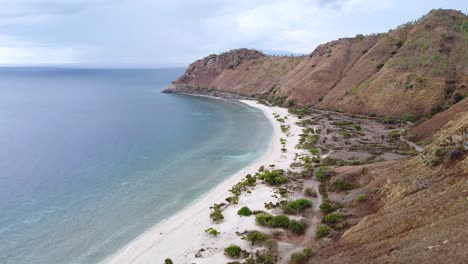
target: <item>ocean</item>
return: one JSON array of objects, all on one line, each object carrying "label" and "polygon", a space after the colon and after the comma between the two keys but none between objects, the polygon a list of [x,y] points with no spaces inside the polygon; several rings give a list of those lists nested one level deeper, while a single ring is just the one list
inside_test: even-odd
[{"label": "ocean", "polygon": [[183,69],[82,69],[60,68],[0,68],[0,263],[96,263],[115,252],[149,228],[188,205],[229,176],[257,159],[267,150],[272,134],[272,128],[267,118],[260,111],[239,103],[191,96],[162,94],[161,90],[183,73]]}]

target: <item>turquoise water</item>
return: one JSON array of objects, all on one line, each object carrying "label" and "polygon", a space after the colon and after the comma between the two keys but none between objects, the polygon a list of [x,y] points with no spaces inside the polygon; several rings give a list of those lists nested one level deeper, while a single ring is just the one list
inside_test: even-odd
[{"label": "turquoise water", "polygon": [[36,68],[2,68],[0,74],[0,263],[95,263],[113,253],[159,221],[173,214],[236,171],[249,164],[266,150],[271,137],[271,124],[261,112],[242,104],[189,96],[161,94],[161,90],[182,73],[182,69],[160,70],[103,70]]}]

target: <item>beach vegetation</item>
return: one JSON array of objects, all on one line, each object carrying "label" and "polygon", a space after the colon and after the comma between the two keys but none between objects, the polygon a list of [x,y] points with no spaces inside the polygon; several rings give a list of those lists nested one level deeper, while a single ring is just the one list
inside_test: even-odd
[{"label": "beach vegetation", "polygon": [[251,242],[252,244],[253,247],[256,242],[260,243],[261,244],[268,239],[268,235],[256,230],[249,232],[246,237],[246,240]]},{"label": "beach vegetation", "polygon": [[260,225],[272,227],[280,227],[287,228],[289,224],[289,218],[285,215],[279,215],[275,216],[267,213],[261,213],[256,215],[256,223]]},{"label": "beach vegetation", "polygon": [[210,235],[213,236],[217,236],[219,233],[217,230],[211,227],[207,229],[206,228],[205,232]]},{"label": "beach vegetation", "polygon": [[220,209],[215,209],[210,215],[211,220],[214,222],[219,222],[223,220],[224,219],[224,215],[222,213]]},{"label": "beach vegetation", "polygon": [[241,208],[237,211],[237,214],[240,216],[248,216],[252,215],[252,211],[247,207],[245,206]]},{"label": "beach vegetation", "polygon": [[279,185],[285,183],[287,180],[288,182],[288,177],[283,175],[285,171],[281,170],[276,170],[268,171],[268,170],[263,173],[259,175],[258,174],[258,179],[263,180],[264,180],[266,184],[271,185]]},{"label": "beach vegetation", "polygon": [[317,148],[312,148],[311,147],[310,152],[312,155],[317,155],[319,153],[319,149]]},{"label": "beach vegetation", "polygon": [[291,220],[289,223],[288,228],[290,231],[296,234],[302,234],[304,233],[306,228],[305,224],[304,224],[300,222],[295,220]]},{"label": "beach vegetation", "polygon": [[224,249],[224,254],[232,258],[239,258],[241,256],[242,250],[239,246],[235,245],[230,245]]},{"label": "beach vegetation", "polygon": [[327,236],[331,233],[331,229],[328,225],[322,224],[318,227],[318,228],[316,232],[316,237],[320,239],[321,238]]},{"label": "beach vegetation", "polygon": [[284,213],[291,214],[297,214],[302,211],[308,208],[312,207],[312,203],[310,200],[303,198],[302,198],[287,203],[284,207],[283,209]]},{"label": "beach vegetation", "polygon": [[173,261],[169,258],[167,258],[164,260],[164,264],[173,264]]},{"label": "beach vegetation", "polygon": [[257,171],[262,172],[264,171],[264,166],[262,166],[264,165],[260,166],[259,170]]}]

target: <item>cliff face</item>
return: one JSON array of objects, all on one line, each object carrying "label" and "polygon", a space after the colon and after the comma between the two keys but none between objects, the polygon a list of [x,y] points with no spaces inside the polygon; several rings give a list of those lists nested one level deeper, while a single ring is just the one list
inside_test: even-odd
[{"label": "cliff face", "polygon": [[365,36],[359,35],[354,38],[344,38],[318,46],[309,56],[293,57],[277,57],[267,56],[255,50],[240,49],[217,55],[212,55],[191,64],[183,76],[176,80],[165,92],[174,92],[215,94],[220,92],[266,99],[272,103],[283,105],[306,105],[331,110],[341,110],[356,113],[398,117],[405,113],[411,113],[417,116],[423,116],[436,109],[443,109],[453,104],[454,96],[468,96],[468,17],[461,12],[450,10],[435,10],[415,22],[405,24],[387,33]]}]

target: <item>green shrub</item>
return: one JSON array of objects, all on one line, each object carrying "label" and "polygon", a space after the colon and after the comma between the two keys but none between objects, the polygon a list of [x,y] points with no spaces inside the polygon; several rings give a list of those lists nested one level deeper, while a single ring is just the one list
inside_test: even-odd
[{"label": "green shrub", "polygon": [[289,223],[288,228],[290,231],[296,234],[302,234],[304,233],[306,228],[304,224],[300,222],[295,220],[291,220]]},{"label": "green shrub", "polygon": [[314,253],[314,249],[309,247],[308,248],[304,248],[303,251],[303,252],[306,256],[307,257],[311,257]]},{"label": "green shrub", "polygon": [[356,199],[358,202],[362,202],[366,200],[367,200],[367,195],[365,194],[359,194]]},{"label": "green shrub", "polygon": [[342,215],[338,213],[333,213],[325,216],[322,221],[327,224],[335,224],[342,221],[343,219]]},{"label": "green shrub", "polygon": [[402,122],[414,122],[416,121],[416,117],[412,114],[410,113],[406,113],[402,115],[400,119],[401,119]]},{"label": "green shrub", "polygon": [[278,170],[268,171],[268,170],[263,173],[257,176],[260,180],[264,180],[266,184],[271,185],[279,185],[288,181],[288,177],[287,176],[283,176],[284,172],[283,170]]},{"label": "green shrub", "polygon": [[362,127],[358,124],[353,124],[353,128],[357,130],[362,130]]},{"label": "green shrub", "polygon": [[386,117],[381,121],[385,124],[394,124],[395,122],[395,120],[391,117]]},{"label": "green shrub", "polygon": [[167,258],[164,260],[164,264],[173,264],[173,261],[169,258]]},{"label": "green shrub", "polygon": [[231,245],[224,249],[224,254],[232,258],[239,258],[241,254],[242,250],[239,246],[235,245]]},{"label": "green shrub", "polygon": [[239,215],[242,216],[248,216],[252,215],[252,211],[247,207],[245,206],[241,208],[237,211],[238,216]]},{"label": "green shrub", "polygon": [[211,217],[212,221],[217,222],[221,221],[225,218],[224,217],[221,211],[221,210],[218,209],[214,209],[216,210],[210,214],[210,219]]},{"label": "green shrub", "polygon": [[246,237],[246,240],[251,242],[253,247],[256,242],[258,242],[263,243],[267,238],[268,240],[268,235],[265,234],[261,232],[255,230],[250,232],[249,232]]},{"label": "green shrub", "polygon": [[257,224],[265,226],[276,227],[280,227],[287,228],[289,224],[289,219],[286,215],[282,215],[274,216],[270,214],[264,213],[260,213],[258,214],[257,214],[255,219]]},{"label": "green shrub", "polygon": [[290,214],[294,213],[296,214],[305,209],[308,208],[312,207],[312,203],[311,201],[307,199],[302,198],[294,201],[288,202],[284,208],[283,209],[284,212]]},{"label": "green shrub", "polygon": [[307,256],[302,252],[296,252],[292,254],[291,257],[290,263],[293,264],[305,264],[307,261]]},{"label": "green shrub", "polygon": [[269,225],[273,227],[280,227],[287,228],[289,224],[289,218],[285,215],[277,215],[279,216],[275,216],[270,220]]},{"label": "green shrub", "polygon": [[350,190],[354,188],[354,186],[353,184],[341,179],[338,179],[333,183],[334,187],[338,190],[344,191],[346,190]]},{"label": "green shrub", "polygon": [[319,207],[322,212],[326,213],[330,213],[334,211],[335,209],[333,205],[329,202],[327,201],[323,201]]},{"label": "green shrub", "polygon": [[211,228],[206,229],[205,232],[210,235],[212,236],[216,236],[220,233],[215,229],[210,227]]},{"label": "green shrub", "polygon": [[331,233],[331,228],[328,226],[324,224],[321,224],[317,230],[316,232],[316,236],[317,238],[321,238],[327,236]]},{"label": "green shrub", "polygon": [[311,147],[310,152],[312,155],[317,155],[319,153],[319,149],[317,148],[312,148]]},{"label": "green shrub", "polygon": [[332,172],[329,167],[325,165],[326,166],[320,166],[318,170],[316,171],[315,175],[317,180],[320,181],[325,181],[329,178],[328,177],[332,175]]},{"label": "green shrub", "polygon": [[318,196],[316,192],[313,188],[309,187],[305,189],[305,194],[312,197],[316,197]]}]

